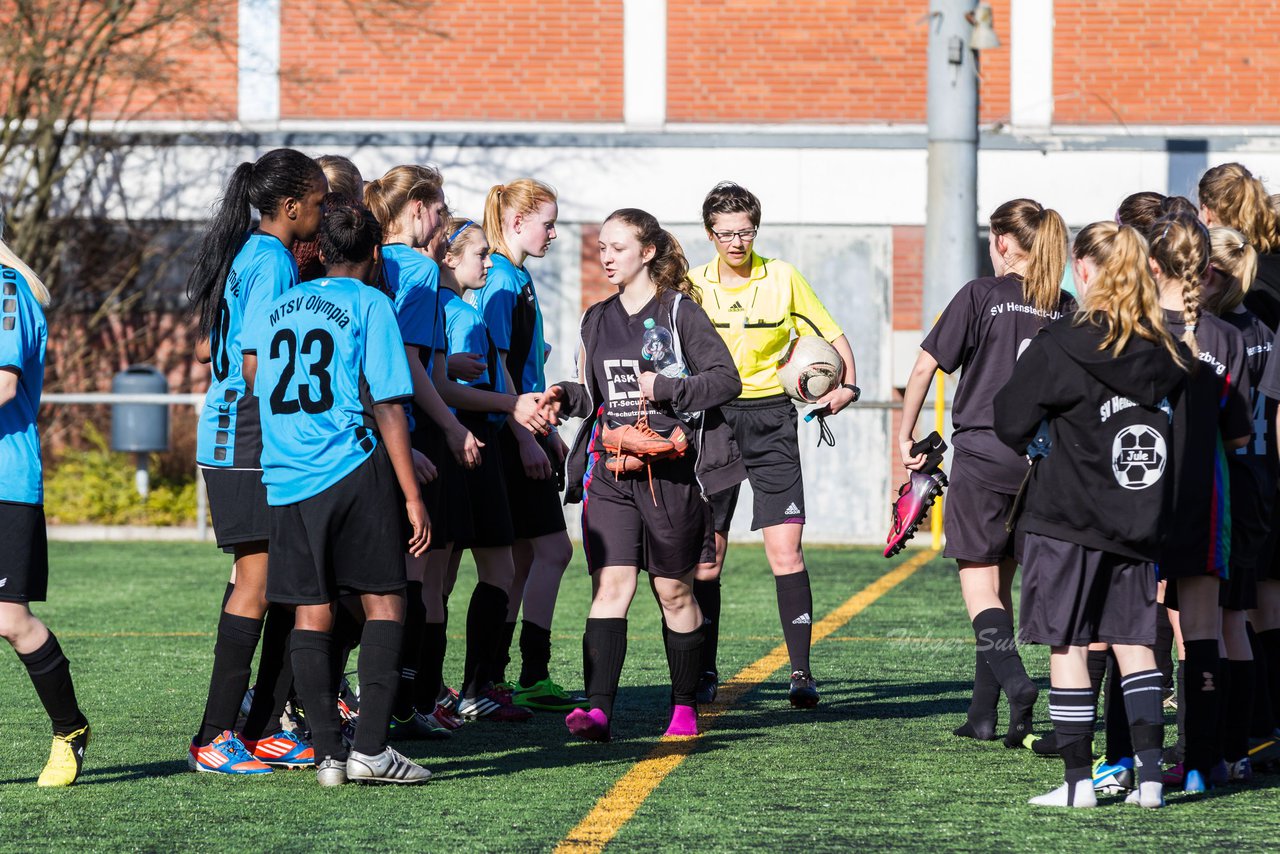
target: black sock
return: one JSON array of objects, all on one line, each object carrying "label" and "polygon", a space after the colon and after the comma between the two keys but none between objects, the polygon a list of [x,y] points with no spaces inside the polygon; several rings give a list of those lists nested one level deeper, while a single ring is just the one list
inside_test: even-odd
[{"label": "black sock", "polygon": [[1117,661],[1113,653],[1108,653],[1109,665],[1104,704],[1104,713],[1106,744],[1106,762],[1114,763],[1125,757],[1134,756],[1135,746],[1131,737],[1131,727],[1128,712],[1128,693],[1124,686],[1133,677],[1122,678]]},{"label": "black sock", "polygon": [[1268,687],[1268,693],[1272,702],[1273,717],[1271,722],[1272,730],[1280,726],[1280,628],[1256,633],[1263,650],[1266,672],[1264,677]]},{"label": "black sock", "polygon": [[342,740],[337,706],[336,684],[332,679],[332,637],[331,633],[306,630],[294,628],[290,644],[297,692],[307,712],[307,721],[311,730],[313,747],[317,765],[326,757],[344,761],[347,756],[347,750]]},{"label": "black sock", "polygon": [[447,646],[447,623],[428,623],[424,625],[418,669],[414,685],[415,706],[426,714],[434,710],[443,682],[443,669]]},{"label": "black sock", "polygon": [[253,699],[242,733],[243,738],[255,741],[280,730],[280,719],[293,684],[293,672],[289,647],[289,642],[294,623],[294,613],[284,605],[271,604],[265,618]]},{"label": "black sock", "polygon": [[982,651],[975,651],[975,670],[973,690],[965,724],[952,731],[954,735],[981,740],[992,740],[996,738],[997,711],[1000,687]]},{"label": "black sock", "polygon": [[1225,658],[1219,658],[1217,694],[1219,701],[1217,716],[1213,729],[1214,737],[1211,742],[1212,752],[1210,759],[1210,768],[1214,767],[1224,760],[1227,735],[1227,722],[1231,712],[1229,705],[1232,695],[1232,672],[1229,659]]},{"label": "black sock", "polygon": [[588,618],[583,638],[583,663],[585,687],[592,707],[602,710],[607,717],[612,718],[613,708],[627,647],[627,620],[623,618]]},{"label": "black sock", "polygon": [[[1096,717],[1096,698],[1090,689],[1062,689],[1050,687],[1049,713],[1059,740],[1060,750],[1064,763],[1064,781],[1073,788],[1076,782],[1090,778],[1092,761],[1091,751],[1093,730]],[[1074,794],[1072,789],[1068,793],[1069,805]]]},{"label": "black sock", "polygon": [[1266,653],[1251,624],[1247,624],[1247,630],[1253,657],[1253,683],[1254,687],[1253,708],[1251,716],[1250,735],[1259,738],[1270,736],[1273,730],[1273,699],[1266,676],[1267,670]]},{"label": "black sock", "polygon": [[263,621],[222,612],[220,617],[214,651],[214,660],[204,716],[197,740],[200,745],[207,745],[222,732],[234,729],[242,701],[248,686],[252,661],[263,627]]},{"label": "black sock", "polygon": [[495,651],[494,672],[494,682],[506,682],[506,670],[510,662],[510,651],[516,628],[516,622],[504,622],[498,640],[497,647]]},{"label": "black sock", "polygon": [[1168,695],[1175,690],[1174,652],[1175,648],[1175,637],[1168,609],[1164,604],[1158,604],[1157,609],[1156,643],[1154,648],[1156,665],[1162,675],[1162,688],[1164,695]]},{"label": "black sock", "polygon": [[810,671],[810,650],[812,630],[812,594],[807,569],[797,573],[775,577],[776,593],[783,632],[791,663],[792,671]]},{"label": "black sock", "polygon": [[334,624],[332,630],[332,645],[331,662],[333,669],[333,681],[335,686],[339,685],[346,672],[347,664],[350,654],[359,644],[365,621],[363,609],[357,596],[354,602],[349,597],[343,597],[336,606]]},{"label": "black sock", "polygon": [[474,698],[492,683],[499,651],[500,632],[505,623],[508,598],[505,589],[481,582],[476,584],[469,604],[466,622],[466,643],[463,682],[460,690],[463,697]]},{"label": "black sock", "polygon": [[[1161,761],[1164,733],[1162,702],[1163,696],[1163,673],[1156,669],[1131,674],[1120,679],[1120,689],[1123,693],[1123,705],[1128,717],[1132,751],[1135,761],[1135,767],[1139,782],[1160,782],[1162,778]],[[1113,710],[1121,705],[1118,699],[1113,705]],[[1109,752],[1108,761],[1112,761]],[[1108,696],[1112,690],[1109,686]]]},{"label": "black sock", "polygon": [[356,751],[366,755],[377,755],[386,748],[391,711],[399,685],[400,658],[403,639],[403,624],[393,620],[367,620],[362,633],[358,663],[358,672],[361,691],[360,711],[353,746]]},{"label": "black sock", "polygon": [[1186,746],[1184,763],[1187,770],[1198,770],[1207,781],[1214,760],[1217,724],[1219,719],[1220,676],[1217,638],[1204,640],[1189,640],[1184,643],[1187,655],[1185,667],[1186,677]]},{"label": "black sock", "polygon": [[1010,614],[1001,608],[989,608],[975,616],[973,623],[977,639],[977,648],[985,657],[1002,690],[1008,699],[1010,708],[1010,720],[1004,743],[1009,748],[1020,747],[1026,735],[1031,732],[1032,714],[1038,695],[1038,689],[1027,674],[1018,652]]},{"label": "black sock", "polygon": [[717,578],[710,580],[695,579],[693,586],[694,596],[704,617],[704,642],[702,648],[700,668],[702,672],[711,672],[718,673],[718,643],[720,627],[721,599],[721,580]]},{"label": "black sock", "polygon": [[[520,646],[522,665],[518,684],[526,687],[549,678],[549,665],[551,653],[551,632],[549,628],[544,628],[526,619],[521,623]],[[506,597],[504,592],[504,608],[506,601]]]},{"label": "black sock", "polygon": [[673,705],[695,705],[697,686],[701,671],[701,649],[704,642],[702,627],[684,634],[668,629],[665,641],[665,645],[671,680]]},{"label": "black sock", "polygon": [[1255,688],[1255,669],[1253,660],[1233,660],[1228,662],[1229,677],[1226,692],[1227,701],[1223,718],[1223,753],[1226,761],[1235,762],[1248,756],[1249,733],[1252,717]]},{"label": "black sock", "polygon": [[[406,585],[406,604],[402,638],[400,674],[392,713],[397,720],[406,721],[410,719],[415,709],[415,684],[422,653],[422,643],[426,622],[426,611],[423,599],[422,582],[408,581]],[[424,708],[424,714],[433,710]]]},{"label": "black sock", "polygon": [[54,634],[50,631],[46,641],[33,652],[17,655],[27,670],[37,694],[51,721],[54,735],[68,735],[86,725],[87,721],[79,708],[70,671],[69,664]]},{"label": "black sock", "polygon": [[[1095,700],[1101,692],[1101,688],[1107,673],[1107,665],[1109,658],[1109,650],[1088,650],[1086,660],[1090,683]],[[1057,755],[1061,753],[1056,729],[1051,729],[1045,735],[1032,743],[1032,750],[1039,755]]]}]

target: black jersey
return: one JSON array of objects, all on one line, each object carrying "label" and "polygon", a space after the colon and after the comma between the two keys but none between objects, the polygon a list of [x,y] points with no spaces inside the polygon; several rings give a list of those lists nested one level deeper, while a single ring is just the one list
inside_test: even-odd
[{"label": "black jersey", "polygon": [[979,483],[998,492],[1016,493],[1024,478],[1028,464],[1024,456],[1004,445],[995,435],[993,399],[1012,374],[1017,359],[1044,325],[1076,310],[1075,299],[1061,291],[1057,310],[1046,314],[1025,300],[1021,276],[985,277],[969,282],[955,295],[921,345],[947,374],[962,370],[952,408],[953,443],[958,454],[965,454],[965,470]]},{"label": "black jersey", "polygon": [[[1226,521],[1228,513],[1226,462],[1221,443],[1252,435],[1251,413],[1247,391],[1247,366],[1243,336],[1234,326],[1215,316],[1202,312],[1194,335],[1200,356],[1189,372],[1187,391],[1174,411],[1175,504],[1174,519],[1159,562],[1169,577],[1182,577],[1193,567],[1195,572],[1225,575],[1229,552]],[[1165,310],[1165,322],[1171,334],[1180,339],[1186,329],[1182,312]]]},{"label": "black jersey", "polygon": [[1246,295],[1244,303],[1245,307],[1259,318],[1269,329],[1275,331],[1280,323],[1280,253],[1258,254],[1257,277]]},{"label": "black jersey", "polygon": [[[656,324],[665,327],[670,323],[668,311],[662,309],[656,296],[634,315],[628,315],[620,299],[604,308],[600,320],[597,340],[590,367],[597,385],[604,393],[599,406],[607,424],[635,424],[643,406],[648,415],[649,426],[663,435],[668,435],[679,423],[669,405],[642,400],[638,382],[640,372],[653,372],[652,362],[642,358],[641,351],[645,320],[652,318]],[[598,444],[595,450],[604,451],[604,447]]]},{"label": "black jersey", "polygon": [[1275,490],[1277,477],[1275,428],[1276,412],[1274,400],[1268,404],[1268,397],[1280,397],[1280,388],[1270,394],[1262,389],[1264,379],[1270,371],[1280,381],[1280,373],[1270,367],[1274,335],[1258,317],[1246,310],[1240,309],[1221,318],[1241,332],[1246,353],[1246,375],[1241,384],[1247,389],[1252,425],[1252,438],[1247,445],[1237,450],[1228,457],[1234,480],[1237,471],[1247,470],[1254,479],[1260,494],[1271,494]]}]

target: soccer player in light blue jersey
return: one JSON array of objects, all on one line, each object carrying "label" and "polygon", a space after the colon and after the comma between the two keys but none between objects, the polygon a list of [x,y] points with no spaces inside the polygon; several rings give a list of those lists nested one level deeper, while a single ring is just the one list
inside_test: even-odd
[{"label": "soccer player in light blue jersey", "polygon": [[[211,361],[212,378],[198,425],[197,460],[203,472],[217,544],[235,556],[234,583],[229,588],[219,623],[210,689],[200,730],[190,744],[188,764],[195,771],[229,774],[264,774],[273,766],[309,766],[312,762],[311,749],[277,725],[292,676],[287,665],[288,613],[273,611],[267,626],[255,694],[243,734],[233,730],[248,683],[252,656],[263,633],[269,531],[260,459],[262,443],[257,404],[241,370],[245,326],[261,315],[272,301],[298,283],[298,270],[289,249],[296,240],[310,240],[316,235],[327,182],[318,164],[298,151],[280,148],[236,168],[205,237],[187,285],[194,312],[200,319],[201,338],[196,355]],[[262,214],[257,228],[251,228],[251,209]]]},{"label": "soccer player in light blue jersey", "polygon": [[[320,231],[319,250],[327,275],[282,294],[251,321],[244,349],[246,378],[258,391],[263,433],[263,476],[269,505],[271,571],[268,581],[268,599],[296,608],[291,647],[296,686],[312,729],[320,785],[339,785],[348,779],[394,783],[424,783],[431,774],[386,745],[400,662],[406,588],[404,553],[423,555],[429,543],[430,521],[417,483],[403,402],[413,395],[412,379],[391,299],[370,284],[382,231],[369,211],[331,195]],[[360,717],[350,752],[343,741],[338,718],[332,632],[337,599],[358,594],[365,617],[358,666],[361,695]]]},{"label": "soccer player in light blue jersey", "polygon": [[37,694],[52,723],[54,737],[49,759],[37,782],[40,787],[70,786],[79,776],[91,729],[78,704],[68,662],[55,635],[30,611],[30,603],[46,601],[48,569],[40,442],[36,423],[43,383],[47,330],[43,309],[51,301],[48,289],[31,270],[0,241],[0,555],[0,634],[13,648],[27,670]]}]

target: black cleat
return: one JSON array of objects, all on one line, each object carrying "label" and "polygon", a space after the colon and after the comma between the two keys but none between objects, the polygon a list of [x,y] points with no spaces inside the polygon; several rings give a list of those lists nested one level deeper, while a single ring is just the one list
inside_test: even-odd
[{"label": "black cleat", "polygon": [[789,699],[792,706],[798,708],[813,708],[817,706],[820,698],[816,686],[816,682],[809,671],[798,670],[791,673]]},{"label": "black cleat", "polygon": [[696,700],[699,705],[703,705],[713,703],[716,698],[718,690],[718,674],[713,671],[706,671],[701,674],[699,679],[696,691]]}]

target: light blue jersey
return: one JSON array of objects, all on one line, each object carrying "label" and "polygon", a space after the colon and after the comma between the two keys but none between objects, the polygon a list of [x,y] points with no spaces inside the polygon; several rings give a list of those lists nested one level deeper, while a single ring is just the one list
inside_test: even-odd
[{"label": "light blue jersey", "polygon": [[279,239],[268,234],[250,233],[235,258],[229,272],[210,341],[212,379],[200,417],[197,438],[197,463],[206,466],[251,469],[259,469],[262,441],[256,401],[246,391],[242,370],[242,341],[245,329],[253,318],[261,316],[269,304],[298,283],[299,273],[293,256]]},{"label": "light blue jersey", "polygon": [[266,307],[247,332],[245,352],[257,353],[258,365],[255,381],[263,430],[262,469],[269,504],[273,506],[292,504],[319,494],[356,469],[373,451],[378,441],[373,415],[374,404],[403,400],[412,395],[412,381],[392,302],[376,289],[350,278],[324,278],[299,285]]},{"label": "light blue jersey", "polygon": [[[456,381],[462,384],[500,393],[508,393],[506,379],[498,360],[497,348],[493,343],[479,310],[448,288],[442,289],[441,296],[449,354],[462,353],[474,353],[482,357],[487,363],[486,371],[470,382]],[[487,413],[489,420],[499,424],[507,419],[504,412]]]},{"label": "light blue jersey", "polygon": [[39,505],[43,503],[41,449],[37,426],[37,416],[42,392],[47,335],[47,328],[43,309],[31,293],[22,275],[15,269],[0,264],[0,369],[19,373],[15,397],[0,407],[0,501]]},{"label": "light blue jersey", "polygon": [[[428,375],[432,375],[433,353],[444,353],[446,346],[444,327],[440,306],[439,271],[437,264],[430,258],[402,243],[382,245],[383,270],[387,286],[393,295],[397,321],[404,343],[418,348]],[[406,413],[411,431],[415,426],[413,407],[406,403]]]},{"label": "light blue jersey", "polygon": [[507,257],[495,252],[490,255],[492,266],[487,275],[487,285],[474,293],[474,304],[480,311],[497,348],[507,352],[507,366],[518,393],[545,391],[546,385],[544,364],[546,356],[542,313],[530,275],[523,267],[517,268]]}]

